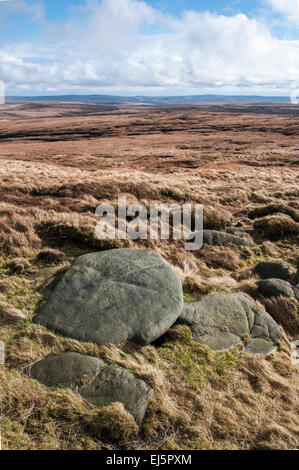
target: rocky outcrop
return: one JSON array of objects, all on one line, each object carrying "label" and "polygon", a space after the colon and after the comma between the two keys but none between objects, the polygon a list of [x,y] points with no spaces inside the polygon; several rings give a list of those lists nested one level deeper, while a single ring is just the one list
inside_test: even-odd
[{"label": "rocky outcrop", "polygon": [[[217,294],[205,296],[197,302],[186,304],[179,320],[180,321],[190,326],[194,340],[206,345],[216,351],[220,351],[228,349],[237,345],[243,345],[249,351],[263,354],[275,349],[275,344],[281,337],[281,332],[279,327],[269,314],[264,310],[255,306],[254,302],[241,293],[234,293],[232,294]],[[267,348],[265,348],[265,342],[267,342]],[[259,339],[264,341],[255,341]]]}]

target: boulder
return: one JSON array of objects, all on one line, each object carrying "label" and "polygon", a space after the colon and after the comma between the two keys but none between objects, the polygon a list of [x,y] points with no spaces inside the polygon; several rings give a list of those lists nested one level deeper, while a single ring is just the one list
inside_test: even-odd
[{"label": "boulder", "polygon": [[[257,338],[261,338],[268,341],[274,347],[274,343],[281,338],[281,332],[279,327],[269,314],[263,309],[257,309],[253,301],[241,293],[234,293],[232,294],[216,294],[204,296],[201,300],[192,303],[186,304],[180,317],[179,321],[185,323],[190,326],[194,340],[202,344],[207,345],[216,351],[221,351],[226,350],[237,345],[245,345],[249,338],[253,339]],[[261,342],[255,342],[255,348],[257,353],[264,354],[265,347],[258,348],[259,344],[264,344]]]},{"label": "boulder", "polygon": [[257,275],[261,278],[264,279],[268,279],[273,278],[280,279],[288,281],[290,278],[290,274],[288,265],[283,262],[275,262],[265,261],[257,264],[253,270],[253,273]]},{"label": "boulder", "polygon": [[295,298],[299,301],[299,284],[295,286],[293,290],[294,290],[294,294]]},{"label": "boulder", "polygon": [[24,370],[24,372],[32,378],[49,387],[70,387],[75,386],[82,377],[86,375],[95,375],[105,364],[104,362],[97,358],[80,354],[73,352],[69,352],[62,354],[49,356],[46,358],[35,363]]},{"label": "boulder", "polygon": [[245,350],[253,354],[260,354],[267,355],[273,352],[277,349],[276,347],[271,340],[262,338],[254,338],[246,345]]},{"label": "boulder", "polygon": [[[32,378],[49,387],[79,387],[79,392],[81,396],[95,406],[100,407],[116,402],[122,403],[128,412],[134,416],[136,423],[140,425],[143,419],[149,400],[153,394],[153,390],[148,384],[120,366],[110,365],[95,357],[87,356],[73,352],[69,352],[61,354],[49,356],[42,360],[37,362],[22,371]],[[89,381],[88,385],[80,386],[79,380],[84,377],[88,377]]]},{"label": "boulder", "polygon": [[261,295],[268,298],[280,296],[289,298],[294,297],[294,291],[290,283],[281,279],[266,279],[257,282],[258,290]]},{"label": "boulder", "polygon": [[203,230],[203,243],[208,245],[215,246],[226,246],[230,244],[234,244],[238,246],[248,246],[253,247],[257,245],[244,238],[240,237],[224,232],[212,230]]},{"label": "boulder", "polygon": [[145,382],[141,379],[137,378],[131,373],[123,368],[118,366],[111,365],[103,368],[91,383],[85,386],[80,390],[80,394],[88,401],[97,407],[109,405],[113,402],[121,402],[124,406],[134,417],[137,424],[140,425],[144,417],[149,400],[154,393],[152,388]]},{"label": "boulder", "polygon": [[181,282],[172,267],[166,263],[158,253],[150,250],[124,249],[114,249],[106,251],[84,255],[75,260],[71,267],[63,276],[45,303],[39,310],[33,321],[64,335],[80,340],[93,342],[101,345],[109,343],[118,344],[128,339],[143,345],[151,343],[166,332],[177,319],[183,309],[183,295]]}]

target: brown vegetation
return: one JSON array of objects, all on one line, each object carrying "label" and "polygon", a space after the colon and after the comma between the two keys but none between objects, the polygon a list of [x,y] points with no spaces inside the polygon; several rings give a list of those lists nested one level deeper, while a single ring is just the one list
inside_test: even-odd
[{"label": "brown vegetation", "polygon": [[[279,346],[279,352],[264,359],[246,354],[239,349],[217,354],[193,341],[188,326],[175,325],[156,346],[139,347],[129,343],[101,348],[91,343],[82,343],[62,337],[31,323],[31,318],[49,290],[49,280],[63,272],[76,256],[92,251],[127,246],[155,249],[172,264],[182,280],[186,303],[210,292],[242,290],[256,296],[256,282],[251,268],[261,260],[282,260],[289,263],[294,284],[298,265],[298,115],[291,114],[291,107],[283,107],[285,114],[254,114],[245,106],[236,106],[236,110],[209,106],[107,108],[60,104],[48,106],[22,106],[0,110],[0,340],[6,343],[6,366],[0,366],[0,393],[2,445],[6,449],[298,449],[298,370],[291,363],[287,336]],[[197,252],[186,252],[182,241],[153,240],[136,242],[116,240],[100,241],[93,236],[96,223],[95,208],[101,202],[109,201],[116,205],[118,195],[126,195],[129,204],[140,201],[147,206],[153,202],[177,203],[196,202],[204,205],[205,229],[224,230],[230,227],[249,229],[256,228],[253,237],[258,247],[205,247]],[[24,367],[48,354],[72,351],[93,355],[124,366],[151,384],[155,391],[143,424],[138,433],[135,423],[119,404],[96,410],[83,400],[75,390],[48,389],[21,373]],[[297,299],[261,299],[270,314],[282,325],[290,339],[299,338],[298,309]],[[289,215],[291,219],[273,216],[277,212]]]}]

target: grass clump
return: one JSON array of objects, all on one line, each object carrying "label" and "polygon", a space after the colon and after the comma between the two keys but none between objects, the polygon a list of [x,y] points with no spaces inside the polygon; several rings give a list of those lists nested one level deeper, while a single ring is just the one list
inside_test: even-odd
[{"label": "grass clump", "polygon": [[37,254],[36,261],[47,265],[52,265],[52,264],[56,265],[59,264],[65,260],[65,253],[59,250],[50,248],[45,248],[42,250]]},{"label": "grass clump", "polygon": [[299,305],[298,301],[294,298],[275,297],[270,299],[264,298],[259,299],[264,305],[267,312],[273,317],[275,321],[283,327],[285,331],[291,335],[298,335],[299,331]]},{"label": "grass clump", "polygon": [[299,223],[294,222],[293,220],[281,217],[272,217],[270,216],[259,219],[254,222],[254,229],[255,235],[262,239],[273,241],[286,240],[290,239],[299,240]]},{"label": "grass clump", "polygon": [[87,428],[92,435],[105,441],[121,443],[137,436],[138,432],[138,427],[132,415],[127,411],[125,409],[122,403],[118,403],[116,402],[102,408],[90,411],[90,412],[86,418],[86,422]]},{"label": "grass clump", "polygon": [[216,209],[212,208],[208,208],[204,207],[203,216],[203,228],[206,229],[212,230],[223,231],[225,230],[230,221],[229,217],[225,214]]},{"label": "grass clump", "polygon": [[30,271],[31,266],[28,260],[25,258],[19,257],[21,258],[16,258],[7,262],[5,266],[8,270],[10,275],[11,274],[24,275]]},{"label": "grass clump", "polygon": [[43,242],[50,246],[56,247],[58,246],[71,245],[81,248],[79,249],[102,250],[106,250],[120,247],[120,242],[117,240],[100,240],[96,239],[92,230],[82,229],[68,223],[62,223],[50,221],[46,221],[36,225],[36,230]]},{"label": "grass clump", "polygon": [[205,248],[201,249],[199,253],[200,257],[209,268],[219,269],[223,269],[231,271],[235,270],[238,266],[240,261],[239,255],[231,249],[227,248],[219,248],[216,247],[212,248]]},{"label": "grass clump", "polygon": [[299,211],[295,209],[284,204],[269,204],[269,205],[257,207],[248,212],[248,217],[251,219],[261,218],[263,217],[272,215],[276,213],[283,213],[290,216],[294,221],[299,222]]}]

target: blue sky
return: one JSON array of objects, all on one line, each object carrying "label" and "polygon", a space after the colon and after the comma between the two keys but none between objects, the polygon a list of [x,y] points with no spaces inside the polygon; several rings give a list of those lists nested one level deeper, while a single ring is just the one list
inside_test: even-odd
[{"label": "blue sky", "polygon": [[22,94],[101,93],[187,94],[202,93],[286,94],[291,89],[299,85],[299,0],[187,0],[16,0],[6,1],[0,0],[0,78],[5,84],[8,93]]}]

